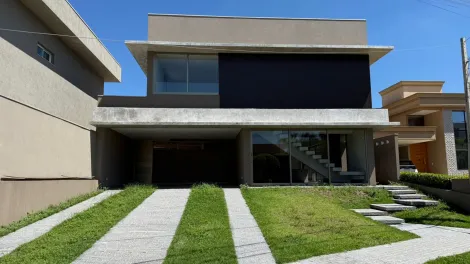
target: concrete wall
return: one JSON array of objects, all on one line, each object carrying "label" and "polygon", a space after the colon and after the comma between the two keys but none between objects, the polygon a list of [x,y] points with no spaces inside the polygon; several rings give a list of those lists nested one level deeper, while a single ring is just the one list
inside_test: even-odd
[{"label": "concrete wall", "polygon": [[363,130],[355,130],[350,134],[347,135],[347,144],[348,162],[347,166],[348,170],[353,171],[365,171],[365,181],[372,185],[376,185],[375,161],[374,152],[373,133],[372,129],[365,129]]},{"label": "concrete wall", "polygon": [[134,141],[133,147],[134,157],[134,178],[137,182],[141,183],[150,184],[152,183],[152,178],[153,156],[153,141],[149,140],[140,140],[138,141]]},{"label": "concrete wall", "polygon": [[236,17],[219,17],[197,16],[171,15],[156,15],[150,14],[148,17],[148,40],[153,41],[198,42],[227,43],[284,44],[312,44],[335,45],[367,45],[366,20],[335,20],[313,19],[289,19],[273,18],[267,19]]},{"label": "concrete wall", "polygon": [[383,184],[387,184],[391,181],[396,183],[399,179],[399,162],[398,139],[398,135],[392,135],[388,136],[374,139],[375,151],[376,172],[377,182]]},{"label": "concrete wall", "polygon": [[29,213],[39,211],[46,208],[50,205],[55,205],[66,200],[79,195],[91,192],[97,189],[98,185],[97,180],[49,180],[45,181],[0,181],[0,226],[19,220],[24,217]]},{"label": "concrete wall", "polygon": [[[73,52],[69,47],[64,44],[60,38],[53,36],[0,31],[0,49],[2,52],[0,59],[4,68],[2,68],[2,80],[5,76],[9,76],[5,84],[6,86],[10,82],[11,89],[19,89],[18,93],[30,87],[19,87],[28,84],[41,86],[43,98],[52,95],[56,99],[67,99],[51,94],[56,92],[53,87],[58,80],[46,78],[31,71],[34,67],[39,68],[38,64],[28,65],[33,59],[74,85],[93,98],[102,93],[104,85],[103,78],[97,75],[88,64]],[[5,28],[11,28],[30,31],[54,33],[31,11],[19,1],[15,0],[5,0],[0,3],[0,24]],[[37,55],[37,44],[38,42],[49,50],[54,54],[54,65]],[[15,55],[19,50],[25,54],[19,57]],[[0,94],[4,94],[1,89]]]},{"label": "concrete wall", "polygon": [[236,139],[237,151],[238,183],[241,184],[253,184],[252,165],[252,148],[251,131],[248,129],[242,129],[238,135]]},{"label": "concrete wall", "polygon": [[90,178],[92,174],[92,153],[94,149],[92,145],[92,131],[38,111],[0,96],[0,177],[37,178],[54,178],[71,177]]},{"label": "concrete wall", "polygon": [[[428,161],[427,163],[429,172],[434,173],[448,174],[447,159],[447,155],[450,153],[447,149],[447,142],[449,141],[448,137],[453,136],[453,127],[448,125],[444,128],[444,116],[442,110],[434,113],[426,115],[425,118],[425,124],[428,126],[436,126],[436,140],[431,142],[427,142],[427,149]],[[455,150],[453,153],[455,154]]]},{"label": "concrete wall", "polygon": [[416,188],[429,195],[434,196],[445,201],[447,203],[457,207],[465,212],[470,213],[470,194],[458,192],[457,191],[442,189],[435,188],[419,185],[414,185],[410,185]]},{"label": "concrete wall", "polygon": [[468,179],[453,179],[452,182],[452,190],[458,192],[470,194],[470,180]]},{"label": "concrete wall", "polygon": [[409,146],[399,146],[399,160],[410,160],[410,157]]},{"label": "concrete wall", "polygon": [[97,149],[97,177],[101,185],[107,187],[120,187],[123,185],[133,181],[133,156],[132,141],[127,137],[108,128],[98,128],[96,133]]}]

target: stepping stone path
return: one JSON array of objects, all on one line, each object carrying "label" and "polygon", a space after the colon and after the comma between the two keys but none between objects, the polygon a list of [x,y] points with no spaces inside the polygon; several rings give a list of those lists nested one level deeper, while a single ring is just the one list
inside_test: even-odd
[{"label": "stepping stone path", "polygon": [[353,209],[355,212],[367,217],[385,224],[392,225],[403,224],[405,221],[402,219],[387,215],[391,213],[407,210],[413,210],[417,207],[434,206],[438,205],[439,201],[429,200],[423,200],[426,196],[421,194],[417,194],[416,190],[411,189],[406,186],[383,185],[379,185],[375,187],[388,190],[393,197],[395,203],[391,204],[370,204],[371,209]]}]

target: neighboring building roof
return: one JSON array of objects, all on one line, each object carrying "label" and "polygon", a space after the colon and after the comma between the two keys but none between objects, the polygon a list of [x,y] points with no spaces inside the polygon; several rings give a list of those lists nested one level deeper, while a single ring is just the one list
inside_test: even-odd
[{"label": "neighboring building roof", "polygon": [[438,110],[443,108],[452,109],[461,109],[465,107],[465,97],[463,93],[416,93],[412,95],[387,105],[383,107],[389,110],[390,116],[396,115],[402,113],[407,113],[407,115],[416,115],[423,114],[419,112],[426,111],[431,112],[434,110]]},{"label": "neighboring building roof", "polygon": [[103,78],[105,82],[121,82],[121,68],[119,64],[76,11],[67,0],[21,0],[23,4],[31,10],[37,16],[56,34],[70,35],[84,38],[68,37],[61,37],[62,41],[65,43],[87,62]]},{"label": "neighboring building roof", "polygon": [[149,41],[125,41],[126,45],[133,55],[145,74],[147,74],[147,60],[148,52],[159,52],[163,53],[167,52],[180,53],[210,53],[214,54],[221,53],[273,53],[326,54],[354,54],[369,55],[370,64],[372,64],[393,50],[393,46],[380,46],[358,45],[315,45],[275,44],[234,43],[212,43],[190,42]]},{"label": "neighboring building roof", "polygon": [[379,92],[380,95],[385,95],[402,87],[403,86],[442,86],[444,83],[444,81],[400,81],[389,87]]},{"label": "neighboring building roof", "polygon": [[152,13],[148,13],[148,16],[161,16],[182,17],[193,17],[214,18],[223,18],[244,19],[262,19],[283,20],[304,20],[325,21],[366,21],[366,19],[347,19],[325,18],[301,18],[279,17],[261,17],[239,16],[229,16],[207,15],[203,15],[181,14],[172,14]]}]

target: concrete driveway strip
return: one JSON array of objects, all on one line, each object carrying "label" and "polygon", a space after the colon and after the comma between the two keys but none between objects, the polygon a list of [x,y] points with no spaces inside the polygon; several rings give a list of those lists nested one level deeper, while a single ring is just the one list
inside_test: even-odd
[{"label": "concrete driveway strip", "polygon": [[101,193],[84,201],[48,217],[31,224],[5,236],[0,238],[0,257],[10,253],[20,246],[33,240],[43,235],[51,230],[51,229],[77,214],[84,211],[106,199],[113,195],[117,194],[121,190],[109,190]]},{"label": "concrete driveway strip", "polygon": [[183,213],[190,193],[190,189],[159,189],[150,196],[115,226],[104,236],[72,263],[101,263],[162,263],[166,256],[169,247],[175,234]]},{"label": "concrete driveway strip", "polygon": [[329,263],[347,263],[376,264],[380,263],[385,264],[396,264],[400,263],[407,264],[420,264],[441,257],[459,254],[470,251],[470,234],[468,230],[457,228],[449,228],[437,226],[413,224],[402,224],[395,226],[399,229],[411,232],[417,234],[420,238],[384,245],[360,249],[341,253],[319,256],[296,262],[305,264],[310,263],[326,264]]},{"label": "concrete driveway strip", "polygon": [[231,229],[236,251],[237,259],[239,264],[247,264],[251,263],[264,264],[276,263],[269,247],[265,240],[263,235],[248,207],[241,193],[240,189],[224,189],[224,192],[227,205]]}]

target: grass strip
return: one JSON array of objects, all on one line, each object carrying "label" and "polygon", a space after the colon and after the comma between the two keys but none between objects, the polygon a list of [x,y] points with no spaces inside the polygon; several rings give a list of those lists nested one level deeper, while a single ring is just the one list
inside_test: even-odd
[{"label": "grass strip", "polygon": [[470,263],[470,252],[467,252],[465,253],[452,256],[445,257],[441,257],[437,259],[426,262],[426,264],[466,264]]},{"label": "grass strip", "polygon": [[465,214],[458,211],[449,206],[444,202],[440,201],[439,205],[435,206],[425,207],[414,210],[410,210],[394,213],[393,216],[401,218],[405,220],[405,222],[410,223],[432,225],[447,226],[451,227],[470,228],[470,215]]},{"label": "grass strip", "polygon": [[[356,188],[357,194],[352,195],[354,190],[349,188],[333,188],[243,188],[242,193],[266,240],[277,262],[282,263],[300,260],[315,256],[352,250],[411,239],[418,237],[411,233],[398,230],[367,218],[353,212],[345,206],[347,198],[354,205],[361,205],[374,199],[367,195],[368,189]],[[379,194],[382,198],[378,200],[388,199]]]},{"label": "grass strip", "polygon": [[204,184],[193,187],[182,218],[171,244],[164,262],[165,264],[178,263],[176,264],[192,263],[237,263],[235,251],[230,228],[227,208],[224,196],[223,190],[215,186]]},{"label": "grass strip", "polygon": [[78,257],[104,235],[116,224],[127,215],[145,199],[154,192],[154,188],[150,186],[129,186],[119,193],[107,199],[83,212],[78,214],[55,227],[51,231],[36,239],[19,247],[16,250],[0,259],[0,263],[59,263],[70,263]]},{"label": "grass strip", "polygon": [[57,205],[52,205],[47,208],[43,210],[27,214],[27,216],[17,221],[10,224],[4,226],[0,226],[0,237],[4,236],[20,229],[35,222],[43,219],[59,212],[72,206],[88,199],[102,192],[102,190],[97,190],[92,192],[74,197],[61,203]]}]

